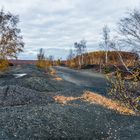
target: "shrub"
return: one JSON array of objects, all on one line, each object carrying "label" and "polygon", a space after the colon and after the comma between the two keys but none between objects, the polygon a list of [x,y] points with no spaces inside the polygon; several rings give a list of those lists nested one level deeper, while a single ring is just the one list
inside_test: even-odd
[{"label": "shrub", "polygon": [[9,64],[8,60],[0,59],[0,71],[4,71],[8,68]]},{"label": "shrub", "polygon": [[77,68],[78,66],[74,60],[68,60],[67,62],[67,66],[71,68]]},{"label": "shrub", "polygon": [[40,52],[37,54],[37,60],[38,58],[37,64],[36,64],[38,68],[42,68],[45,69],[47,64],[47,61],[45,59],[45,53],[43,49],[42,48],[38,51]]},{"label": "shrub", "polygon": [[49,67],[53,66],[53,62],[49,60],[46,60],[46,67]]},{"label": "shrub", "polygon": [[45,69],[46,67],[46,61],[44,60],[38,60],[36,65],[37,65],[38,68],[42,68]]},{"label": "shrub", "polygon": [[103,72],[106,74],[110,73],[111,72],[111,68],[108,66],[104,66],[103,68]]},{"label": "shrub", "polygon": [[56,62],[56,65],[59,66],[61,65],[61,60],[59,58]]},{"label": "shrub", "polygon": [[139,111],[140,113],[140,85],[139,76],[138,72],[134,72],[132,76],[133,76],[133,79],[129,81],[122,77],[122,75],[120,71],[117,71],[117,73],[113,78],[111,77],[107,77],[107,78],[109,82],[110,87],[109,90],[109,95],[111,95],[114,99],[119,101],[123,103],[128,107],[136,111]]}]

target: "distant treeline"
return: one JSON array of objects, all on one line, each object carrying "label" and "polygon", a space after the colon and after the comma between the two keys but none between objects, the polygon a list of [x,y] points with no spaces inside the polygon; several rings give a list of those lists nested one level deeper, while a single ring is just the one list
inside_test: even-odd
[{"label": "distant treeline", "polygon": [[[96,64],[99,65],[105,65],[106,63],[105,64],[106,51],[95,51],[97,52],[92,52],[83,54],[75,57],[75,58],[72,59],[67,61],[67,65],[70,67],[77,67],[79,63],[80,60],[82,65],[83,66]],[[133,66],[135,62],[139,59],[139,55],[136,53],[128,52],[120,51],[122,52],[112,51],[108,51],[108,63],[106,64],[111,65],[122,65],[122,63],[120,57],[121,55],[121,59],[122,57],[124,63],[128,66]]]}]

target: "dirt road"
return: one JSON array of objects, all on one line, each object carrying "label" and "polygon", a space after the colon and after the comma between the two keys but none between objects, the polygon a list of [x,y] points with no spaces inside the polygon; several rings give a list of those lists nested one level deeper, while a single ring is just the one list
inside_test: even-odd
[{"label": "dirt road", "polygon": [[107,85],[107,81],[105,77],[105,75],[98,73],[93,72],[88,70],[74,70],[66,67],[62,67],[59,66],[55,67],[54,67],[57,72],[58,76],[59,76],[65,80],[69,82],[73,83],[82,88],[85,89],[96,92],[100,93],[104,95],[107,95],[107,90],[108,86]]}]

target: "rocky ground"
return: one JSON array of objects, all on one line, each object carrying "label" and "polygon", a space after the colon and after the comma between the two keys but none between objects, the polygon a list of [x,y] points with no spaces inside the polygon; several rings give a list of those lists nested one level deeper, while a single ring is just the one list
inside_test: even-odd
[{"label": "rocky ground", "polygon": [[[140,140],[140,116],[128,116],[122,115],[114,111],[104,108],[104,107],[79,100],[72,101],[67,104],[60,104],[55,101],[53,97],[57,95],[70,96],[76,97],[81,96],[86,88],[66,80],[55,80],[56,76],[52,76],[43,71],[38,69],[34,66],[30,65],[26,65],[22,66],[15,66],[5,73],[0,75],[0,140],[41,140],[66,138],[75,139],[82,139],[105,140]],[[13,74],[26,73],[27,75],[17,78]]]}]

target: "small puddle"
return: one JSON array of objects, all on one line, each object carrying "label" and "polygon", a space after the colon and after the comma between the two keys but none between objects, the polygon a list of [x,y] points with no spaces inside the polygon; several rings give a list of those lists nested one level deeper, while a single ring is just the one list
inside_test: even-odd
[{"label": "small puddle", "polygon": [[77,85],[81,85],[81,82],[71,77],[69,74],[57,73],[57,75],[66,81],[73,83]]},{"label": "small puddle", "polygon": [[24,73],[20,74],[14,74],[12,75],[16,78],[20,78],[23,77],[27,75],[27,73]]}]

